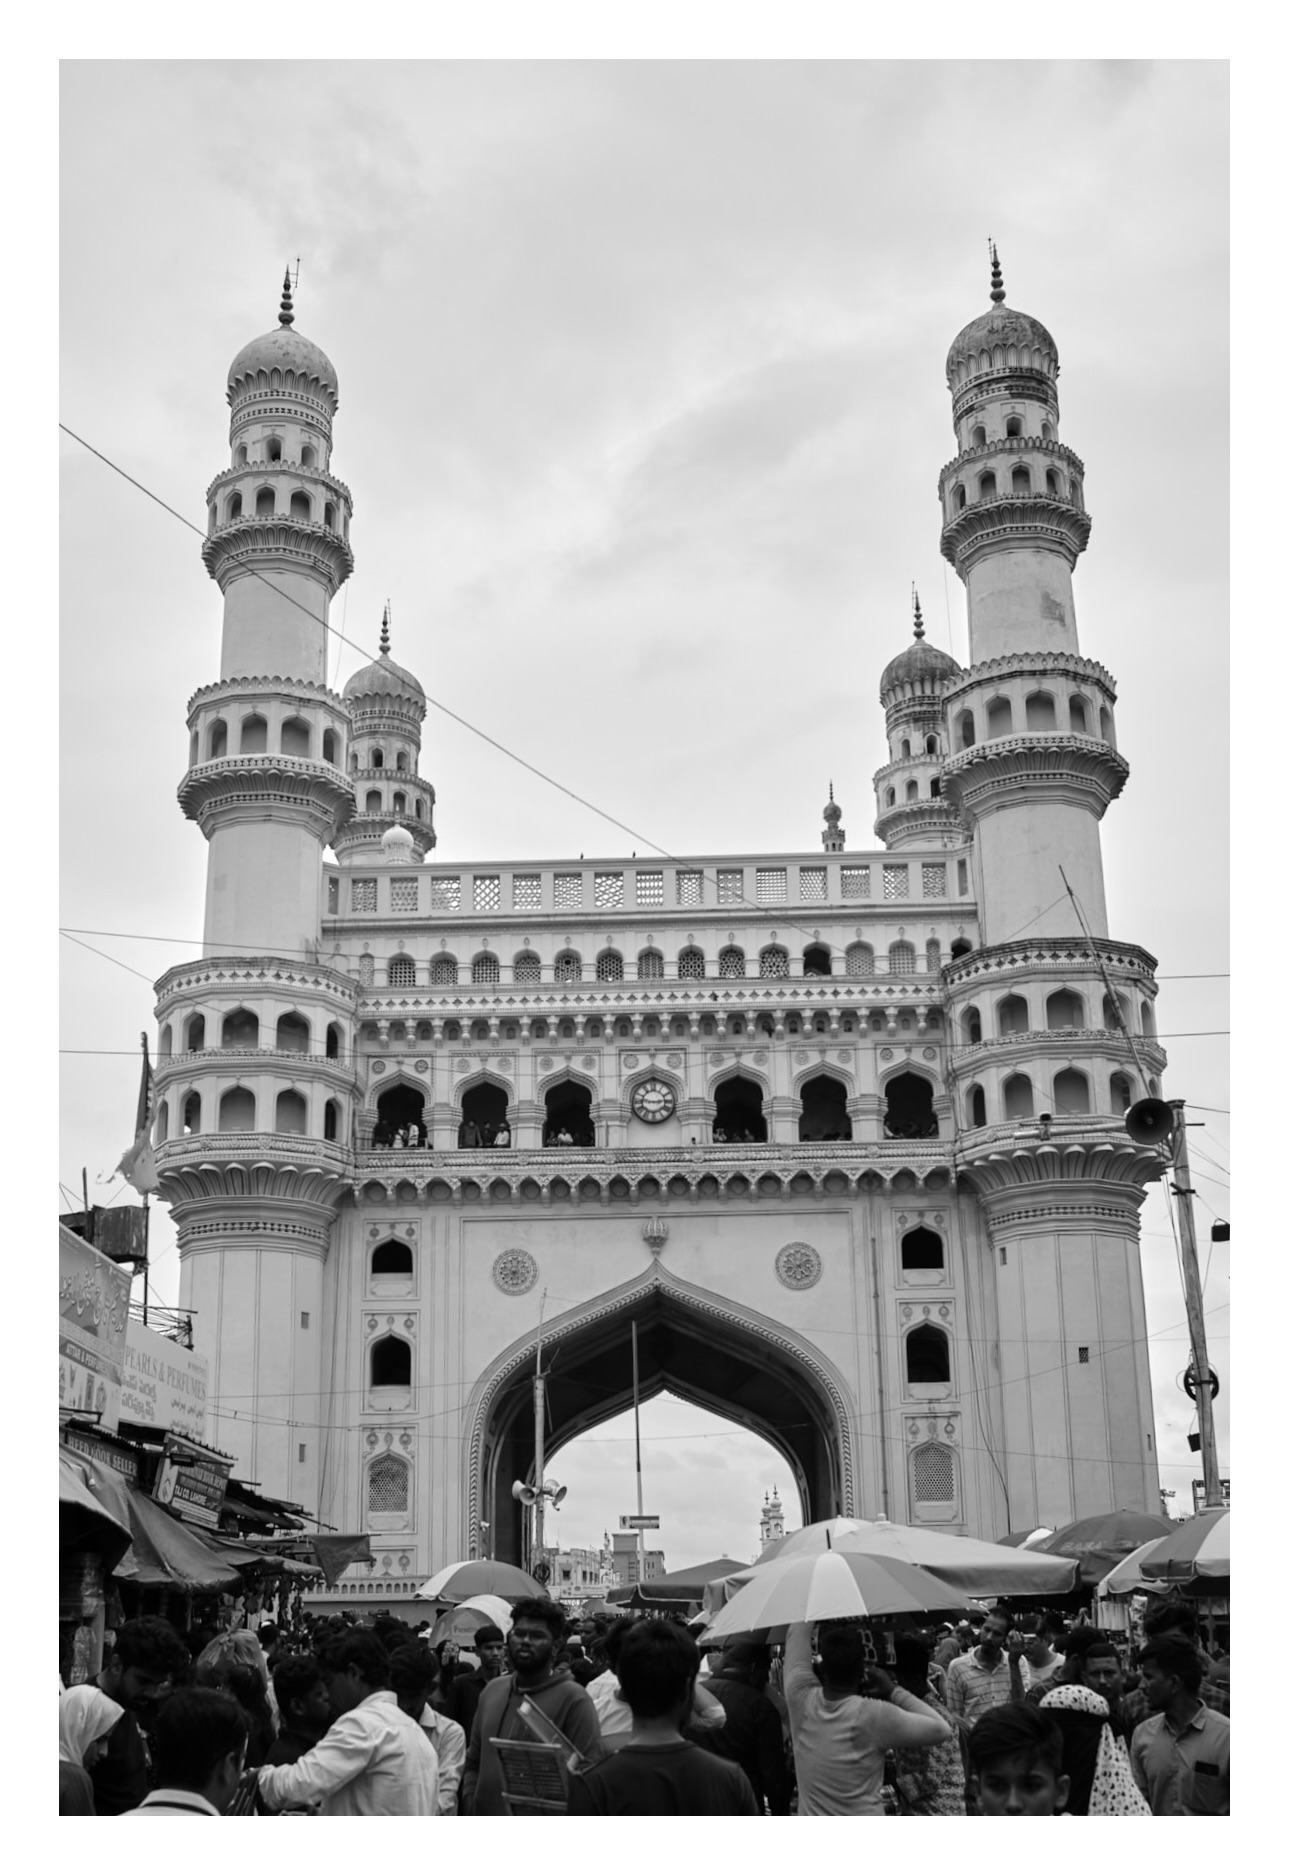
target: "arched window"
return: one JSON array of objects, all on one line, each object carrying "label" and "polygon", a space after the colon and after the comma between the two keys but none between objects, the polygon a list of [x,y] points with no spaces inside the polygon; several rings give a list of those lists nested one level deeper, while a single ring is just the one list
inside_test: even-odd
[{"label": "arched window", "polygon": [[1081,482],[1076,478],[1072,478],[1071,483],[1071,496],[1074,504],[1080,508],[1083,506],[1082,489]]},{"label": "arched window", "polygon": [[763,1143],[767,1138],[762,1091],[757,1083],[744,1076],[737,1075],[719,1083],[714,1090],[715,1114],[713,1125],[713,1139],[718,1143]]},{"label": "arched window", "polygon": [[384,751],[379,748],[374,748],[371,752],[371,760],[370,764],[373,769],[382,770],[385,765]]},{"label": "arched window", "polygon": [[1053,432],[1051,424],[1045,420],[1041,426],[1041,438],[1045,441],[1050,441],[1053,437]]},{"label": "arched window", "polygon": [[406,795],[400,791],[396,791],[392,798],[392,811],[398,817],[406,814]]},{"label": "arched window", "polygon": [[582,961],[579,955],[571,950],[558,955],[555,961],[555,982],[560,983],[573,983],[582,981]]},{"label": "arched window", "polygon": [[541,966],[540,959],[535,953],[524,951],[515,956],[513,968],[513,979],[516,984],[528,984],[539,983],[541,979]]},{"label": "arched window", "polygon": [[184,1099],[182,1110],[182,1126],[184,1134],[197,1134],[201,1132],[201,1123],[202,1105],[200,1095],[191,1091]]},{"label": "arched window", "polygon": [[939,940],[933,937],[927,940],[926,951],[926,968],[929,974],[937,974],[941,967],[941,946]]},{"label": "arched window", "polygon": [[412,1367],[410,1343],[395,1335],[385,1335],[373,1342],[370,1351],[370,1385],[373,1389],[385,1387],[410,1387]]},{"label": "arched window", "polygon": [[1108,708],[1102,707],[1099,712],[1100,738],[1111,746],[1115,747],[1115,740],[1112,716]]},{"label": "arched window", "polygon": [[1005,423],[1005,436],[1019,438],[1022,434],[1022,420],[1019,415],[1013,414],[1007,417]]},{"label": "arched window", "polygon": [[331,531],[335,530],[336,511],[333,503],[328,501],[324,505],[324,526]]},{"label": "arched window", "polygon": [[330,729],[323,731],[322,744],[322,758],[324,762],[334,766],[338,765],[338,744],[336,732]]},{"label": "arched window", "polygon": [[282,724],[280,735],[280,745],[282,753],[302,758],[308,758],[311,752],[311,731],[308,722],[298,717],[287,718]]},{"label": "arched window", "polygon": [[923,1324],[911,1330],[905,1339],[906,1377],[910,1386],[946,1386],[950,1380],[949,1345],[947,1335],[941,1330],[929,1324]]},{"label": "arched window", "polygon": [[315,467],[316,457],[314,448],[307,443],[301,446],[300,456],[301,466],[306,467]]},{"label": "arched window", "polygon": [[681,949],[678,958],[678,977],[683,980],[699,979],[705,977],[705,956],[701,949],[692,946]]},{"label": "arched window", "polygon": [[953,1448],[935,1440],[915,1447],[912,1463],[913,1498],[916,1504],[951,1504],[956,1500],[955,1461]]},{"label": "arched window", "polygon": [[[424,1119],[424,1095],[420,1090],[405,1083],[397,1083],[381,1094],[377,1101],[377,1121],[373,1130],[372,1145],[376,1148],[397,1146],[402,1136],[402,1144],[425,1144]],[[410,1134],[413,1127],[417,1128],[416,1139]]]},{"label": "arched window", "polygon": [[324,1140],[335,1142],[339,1136],[340,1110],[339,1103],[334,1099],[327,1099],[324,1108]]},{"label": "arched window", "polygon": [[270,487],[262,487],[256,492],[255,505],[255,512],[257,517],[272,517],[275,512],[275,491]]},{"label": "arched window", "polygon": [[1111,1111],[1122,1115],[1133,1103],[1133,1091],[1130,1077],[1121,1071],[1111,1074],[1109,1084]]},{"label": "arched window", "polygon": [[1034,1114],[1033,1089],[1028,1076],[1023,1074],[1010,1076],[1003,1086],[1004,1116],[1007,1120],[1030,1119]]},{"label": "arched window", "polygon": [[1045,486],[1047,494],[1052,497],[1060,497],[1060,486],[1059,479],[1055,471],[1049,468],[1045,473]]},{"label": "arched window", "polygon": [[242,496],[239,492],[235,492],[229,499],[226,510],[226,524],[241,518],[243,505]]},{"label": "arched window", "polygon": [[171,1025],[167,1024],[161,1030],[159,1041],[159,1059],[164,1060],[169,1059],[173,1052],[173,1031]]},{"label": "arched window", "polygon": [[997,493],[996,476],[992,471],[987,471],[979,477],[978,492],[979,498],[982,502],[994,499]]},{"label": "arched window", "polygon": [[964,750],[975,745],[976,737],[973,711],[965,710],[956,718],[956,741],[958,750]]},{"label": "arched window", "polygon": [[978,1009],[972,1005],[963,1011],[960,1019],[964,1043],[968,1045],[979,1045],[983,1040],[981,1019]]},{"label": "arched window", "polygon": [[900,759],[909,759],[911,755],[911,745],[909,740],[906,738],[901,741]]},{"label": "arched window", "polygon": [[1156,1026],[1153,1005],[1149,1000],[1143,1000],[1141,1007],[1141,1032],[1144,1038],[1156,1039]]},{"label": "arched window", "polygon": [[207,733],[207,759],[212,760],[224,758],[227,753],[228,737],[227,724],[221,719],[217,719],[209,725]]},{"label": "arched window", "polygon": [[367,1505],[369,1513],[380,1515],[404,1515],[409,1511],[410,1495],[410,1468],[403,1460],[391,1454],[382,1454],[373,1461],[368,1471]]},{"label": "arched window", "polygon": [[952,493],[954,512],[960,512],[965,509],[967,501],[966,488],[959,482],[954,487]]},{"label": "arched window", "polygon": [[285,1090],[277,1096],[274,1131],[278,1133],[303,1134],[307,1132],[307,1104],[303,1096],[295,1090]]},{"label": "arched window", "polygon": [[853,977],[871,977],[874,973],[874,954],[871,946],[863,942],[857,942],[848,947],[846,953],[846,975]]},{"label": "arched window", "polygon": [[259,1047],[259,1024],[257,1016],[250,1010],[240,1008],[227,1014],[223,1020],[221,1043],[222,1048],[254,1049]]},{"label": "arched window", "polygon": [[1057,726],[1055,700],[1050,694],[1043,692],[1035,692],[1027,696],[1025,700],[1026,726],[1028,730],[1043,733],[1055,731]]},{"label": "arched window", "polygon": [[904,1271],[943,1270],[945,1262],[943,1239],[939,1233],[926,1227],[919,1226],[908,1232],[901,1241],[901,1266]]},{"label": "arched window", "polygon": [[267,720],[256,712],[242,718],[240,728],[239,751],[242,755],[267,753]]},{"label": "arched window", "polygon": [[664,977],[664,960],[662,954],[656,950],[647,949],[638,955],[637,973],[639,980],[656,980]]},{"label": "arched window", "polygon": [[1069,703],[1069,712],[1070,726],[1072,733],[1083,735],[1088,734],[1088,725],[1084,700],[1078,697],[1072,697]]},{"label": "arched window", "polygon": [[383,799],[379,790],[369,790],[366,795],[364,811],[368,814],[375,815],[380,815],[383,807]]},{"label": "arched window", "polygon": [[1010,700],[1004,697],[991,699],[987,707],[987,733],[990,740],[1012,734],[1012,712]]},{"label": "arched window", "polygon": [[1108,993],[1102,997],[1102,1027],[1113,1033],[1123,1032],[1126,1027],[1126,1021],[1116,995]]},{"label": "arched window", "polygon": [[154,1129],[154,1142],[158,1144],[165,1142],[168,1136],[169,1116],[168,1103],[163,1100],[157,1105]]},{"label": "arched window", "polygon": [[894,787],[888,787],[885,791],[885,805],[889,808],[895,806],[896,796]]},{"label": "arched window", "polygon": [[238,446],[235,455],[235,466],[246,466],[248,462],[248,451],[245,443]]},{"label": "arched window", "polygon": [[395,759],[395,767],[397,772],[408,772],[409,766],[407,752],[401,749],[397,751]]},{"label": "arched window", "polygon": [[930,755],[935,755],[938,751],[938,739],[936,735],[932,734],[926,737],[925,742],[925,752]]},{"label": "arched window", "polygon": [[916,779],[911,779],[905,785],[905,795],[907,801],[917,801],[919,794],[919,787]]},{"label": "arched window", "polygon": [[387,972],[387,983],[389,987],[409,987],[414,986],[416,979],[415,959],[403,954],[392,957],[389,961]]},{"label": "arched window", "polygon": [[819,1073],[803,1083],[799,1091],[802,1107],[798,1129],[799,1140],[803,1142],[830,1142],[851,1140],[852,1124],[847,1108],[848,1093],[845,1085],[833,1076]]},{"label": "arched window", "polygon": [[218,1129],[221,1133],[249,1131],[255,1131],[255,1096],[249,1089],[237,1087],[226,1091],[220,1099]]},{"label": "arched window", "polygon": [[598,956],[596,962],[596,977],[597,981],[614,982],[624,980],[624,966],[622,956],[614,950],[607,950]]},{"label": "arched window", "polygon": [[788,953],[782,946],[772,945],[762,950],[759,959],[759,974],[762,979],[786,978],[788,974]]},{"label": "arched window", "polygon": [[396,1239],[389,1239],[376,1246],[372,1252],[370,1262],[370,1273],[374,1276],[382,1275],[411,1277],[414,1273],[414,1262],[412,1249],[408,1244]]},{"label": "arched window", "polygon": [[1031,478],[1029,468],[1024,465],[1018,465],[1012,469],[1011,482],[1011,490],[1014,495],[1029,495],[1031,491]]},{"label": "arched window", "polygon": [[884,1118],[885,1137],[915,1139],[939,1137],[939,1121],[934,1109],[934,1089],[925,1077],[906,1070],[890,1079],[885,1088],[886,1108]]},{"label": "arched window", "polygon": [[490,1148],[496,1144],[500,1133],[505,1129],[502,1146],[509,1144],[508,1103],[506,1090],[496,1082],[484,1081],[469,1088],[462,1097],[461,1120],[458,1130],[458,1146],[467,1149]]},{"label": "arched window", "polygon": [[971,446],[977,448],[984,447],[987,440],[985,429],[983,425],[978,425],[973,428],[971,435]]},{"label": "arched window", "polygon": [[1027,1000],[1014,992],[1001,1000],[997,1006],[996,1015],[996,1027],[999,1035],[1028,1032],[1030,1026]]},{"label": "arched window", "polygon": [[719,974],[722,978],[741,979],[746,976],[746,959],[744,951],[736,946],[728,946],[720,951],[718,961]]},{"label": "arched window", "polygon": [[1088,1077],[1079,1069],[1067,1068],[1058,1073],[1054,1078],[1052,1088],[1054,1107],[1057,1114],[1084,1114],[1092,1111]]},{"label": "arched window", "polygon": [[543,1131],[543,1145],[554,1147],[592,1148],[595,1143],[594,1125],[591,1116],[591,1093],[586,1086],[568,1079],[563,1079],[550,1088],[545,1095],[545,1121]]},{"label": "arched window", "polygon": [[832,962],[830,952],[826,946],[815,944],[807,946],[803,953],[802,966],[804,975],[811,977],[832,976]]},{"label": "arched window", "polygon": [[980,1085],[974,1085],[969,1089],[968,1096],[970,1116],[970,1123],[973,1128],[986,1126],[987,1122],[987,1108],[985,1091]]},{"label": "arched window", "polygon": [[913,945],[906,941],[901,940],[891,944],[888,955],[888,971],[893,976],[913,976],[916,968],[916,955]]},{"label": "arched window", "polygon": [[414,803],[414,818],[420,821],[423,817],[423,804],[421,799],[417,798]]},{"label": "arched window", "polygon": [[290,498],[290,514],[292,519],[305,523],[309,522],[311,518],[311,502],[309,497],[301,491],[294,491]]},{"label": "arched window", "polygon": [[310,1042],[310,1026],[307,1020],[295,1012],[283,1015],[277,1022],[275,1044],[278,1051],[308,1055]]},{"label": "arched window", "polygon": [[196,1014],[188,1019],[184,1047],[189,1052],[205,1049],[205,1017],[201,1014]]},{"label": "arched window", "polygon": [[1064,989],[1052,993],[1046,1000],[1046,1028],[1051,1029],[1081,1029],[1085,1026],[1083,1000],[1077,993]]},{"label": "arched window", "polygon": [[455,985],[458,981],[458,966],[456,958],[441,953],[432,959],[430,967],[430,986],[440,986]]},{"label": "arched window", "polygon": [[279,463],[282,459],[282,447],[281,440],[276,437],[272,437],[267,440],[265,458],[268,463]]}]

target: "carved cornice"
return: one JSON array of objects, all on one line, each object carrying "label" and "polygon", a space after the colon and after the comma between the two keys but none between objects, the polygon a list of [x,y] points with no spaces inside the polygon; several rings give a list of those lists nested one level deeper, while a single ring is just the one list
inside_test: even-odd
[{"label": "carved cornice", "polygon": [[341,771],[328,764],[276,753],[219,758],[190,768],[178,786],[177,797],[186,816],[196,821],[208,838],[216,827],[250,817],[260,821],[268,816],[300,819],[324,842],[350,819],[354,808],[353,788]]},{"label": "carved cornice", "polygon": [[1111,1055],[1124,1061],[1132,1061],[1134,1047],[1148,1067],[1162,1073],[1167,1064],[1167,1055],[1158,1043],[1136,1035],[1130,1040],[1120,1031],[1067,1029],[1014,1032],[952,1050],[950,1073],[960,1079],[999,1057],[1010,1063],[1010,1057],[1019,1054],[1040,1054],[1053,1058]]},{"label": "carved cornice", "polygon": [[[431,822],[411,816],[398,816],[391,814],[371,814],[355,811],[336,832],[330,843],[338,859],[366,846],[374,848],[374,857],[381,854],[380,841],[384,833],[396,825],[400,826],[412,836],[414,848],[422,860],[437,845],[437,834]],[[432,809],[435,799],[433,791],[427,784],[421,784],[421,793],[427,796]]]},{"label": "carved cornice", "polygon": [[[880,812],[874,823],[874,833],[893,851],[905,851],[907,842],[922,841],[937,836],[954,842],[943,850],[950,854],[962,848],[966,837],[966,829],[952,803],[943,797],[901,803]],[[929,858],[934,856],[924,851],[922,857]]]},{"label": "carved cornice", "polygon": [[188,1081],[212,1073],[241,1075],[248,1069],[271,1072],[275,1079],[285,1079],[294,1084],[317,1080],[341,1090],[351,1090],[357,1087],[355,1063],[329,1057],[273,1048],[257,1049],[216,1047],[180,1053],[159,1059],[153,1066],[158,1090],[178,1080]]},{"label": "carved cornice", "polygon": [[979,684],[990,683],[996,687],[1000,681],[1012,676],[1064,676],[1078,683],[1090,682],[1103,691],[1112,704],[1116,699],[1115,680],[1110,672],[1100,663],[1072,653],[1035,651],[1009,654],[972,664],[945,688],[944,703],[946,708],[960,701],[965,693]]},{"label": "carved cornice", "polygon": [[1018,970],[1066,973],[1072,970],[1096,971],[1098,957],[1112,973],[1121,972],[1136,985],[1153,984],[1157,960],[1140,946],[1106,937],[1071,936],[1022,938],[979,948],[945,965],[943,975],[947,990],[964,990],[973,979],[1009,974]]},{"label": "carved cornice", "polygon": [[247,676],[222,679],[199,688],[190,698],[187,705],[189,727],[193,726],[194,715],[198,708],[229,698],[286,696],[294,700],[317,702],[328,708],[344,724],[348,723],[349,713],[343,698],[328,687],[303,679],[274,674],[270,676]]},{"label": "carved cornice", "polygon": [[[1091,1201],[1139,1206],[1147,1184],[1158,1179],[1167,1168],[1158,1152],[1130,1140],[1119,1117],[1081,1115],[1055,1118],[1048,1124],[1029,1119],[971,1131],[959,1139],[956,1154],[957,1167],[988,1208],[996,1195],[1026,1189],[1032,1196],[1034,1187],[1068,1187],[1071,1183],[1087,1185]],[[1060,1201],[1071,1201],[1067,1188]]]},{"label": "carved cornice", "polygon": [[318,523],[295,520],[286,514],[270,516],[243,516],[210,534],[203,542],[202,557],[210,576],[225,590],[229,580],[239,572],[260,562],[320,574],[332,596],[353,571],[354,557],[348,542],[339,534]]},{"label": "carved cornice", "polygon": [[970,827],[982,813],[1004,806],[1014,806],[1018,795],[1040,802],[1058,799],[1093,812],[1098,820],[1121,791],[1130,772],[1128,763],[1111,745],[1097,739],[1061,733],[1051,735],[1027,733],[979,743],[948,758],[941,773],[944,793]]},{"label": "carved cornice", "polygon": [[963,450],[941,469],[938,486],[939,497],[944,500],[946,483],[967,464],[1000,454],[1027,454],[1040,453],[1062,461],[1075,475],[1082,477],[1085,473],[1084,463],[1068,446],[1054,439],[1044,439],[1040,437],[998,437],[981,445],[973,445]]},{"label": "carved cornice", "polygon": [[184,1208],[214,1200],[220,1205],[245,1201],[258,1206],[275,1199],[306,1208],[306,1215],[323,1218],[335,1209],[341,1195],[351,1188],[348,1148],[299,1135],[231,1134],[194,1135],[164,1143],[155,1148],[161,1199],[172,1206],[177,1222],[188,1213]]},{"label": "carved cornice", "polygon": [[296,481],[314,481],[326,487],[347,505],[352,515],[352,496],[349,487],[329,470],[315,465],[303,465],[294,460],[285,459],[275,462],[253,462],[232,466],[217,473],[207,488],[205,498],[207,502],[219,491],[252,479],[264,485],[279,475],[285,475]]},{"label": "carved cornice", "polygon": [[155,983],[158,1018],[171,1009],[180,996],[196,996],[206,1001],[213,994],[227,994],[240,999],[249,987],[292,999],[300,995],[325,998],[348,1014],[357,1004],[357,986],[349,975],[326,964],[273,957],[224,954],[170,967]]},{"label": "carved cornice", "polygon": [[963,577],[985,552],[999,546],[1045,545],[1057,549],[1072,569],[1087,544],[1091,529],[1091,516],[1065,499],[1036,491],[1026,495],[1006,494],[973,503],[951,515],[941,534],[941,553]]}]

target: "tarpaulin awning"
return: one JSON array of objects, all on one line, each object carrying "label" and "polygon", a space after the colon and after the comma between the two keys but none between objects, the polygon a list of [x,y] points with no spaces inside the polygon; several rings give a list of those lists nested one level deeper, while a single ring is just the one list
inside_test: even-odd
[{"label": "tarpaulin awning", "polygon": [[98,1465],[93,1459],[66,1449],[59,1449],[60,1548],[71,1550],[89,1550],[98,1554],[108,1570],[121,1559],[130,1547],[132,1536],[127,1489],[123,1480],[107,1466]]},{"label": "tarpaulin awning", "polygon": [[138,1489],[129,1488],[128,1496],[133,1545],[112,1573],[139,1586],[176,1586],[190,1591],[211,1592],[238,1587],[242,1576],[232,1559],[232,1546],[210,1542],[170,1515]]},{"label": "tarpaulin awning", "polygon": [[608,1600],[619,1606],[632,1609],[651,1608],[656,1610],[666,1607],[682,1610],[701,1605],[706,1586],[712,1582],[746,1569],[749,1565],[730,1558],[721,1558],[661,1576],[645,1582],[608,1591]]}]

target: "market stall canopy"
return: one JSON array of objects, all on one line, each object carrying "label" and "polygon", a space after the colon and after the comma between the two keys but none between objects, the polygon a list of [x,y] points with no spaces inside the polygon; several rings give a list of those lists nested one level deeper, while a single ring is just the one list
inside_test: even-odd
[{"label": "market stall canopy", "polygon": [[1080,1582],[1085,1586],[1095,1585],[1118,1563],[1151,1537],[1170,1535],[1177,1527],[1172,1520],[1160,1514],[1121,1509],[1077,1520],[1057,1529],[1054,1533],[1035,1544],[1034,1553],[1072,1557],[1078,1562]]},{"label": "market stall canopy", "polygon": [[705,1591],[710,1583],[749,1569],[749,1565],[724,1556],[646,1581],[608,1591],[608,1601],[620,1608],[652,1610],[656,1613],[668,1609],[681,1612],[702,1604]]},{"label": "market stall canopy", "polygon": [[111,1468],[67,1449],[59,1449],[60,1549],[93,1551],[101,1557],[105,1568],[111,1570],[127,1552],[133,1539],[126,1484]]},{"label": "market stall canopy", "polygon": [[449,1564],[437,1571],[416,1592],[416,1598],[458,1604],[480,1594],[494,1594],[512,1600],[524,1597],[549,1598],[549,1592],[528,1573],[506,1562],[487,1559],[469,1559]]},{"label": "market stall canopy", "polygon": [[128,1496],[133,1545],[113,1570],[114,1576],[141,1586],[179,1587],[188,1591],[210,1592],[235,1588],[241,1583],[242,1571],[234,1560],[232,1546],[208,1540],[172,1516],[142,1492],[130,1486]]},{"label": "market stall canopy", "polygon": [[1199,1579],[1230,1578],[1230,1511],[1225,1507],[1197,1513],[1161,1540],[1141,1562],[1141,1575],[1158,1583],[1187,1583]]},{"label": "market stall canopy", "polygon": [[950,1587],[968,1596],[1063,1595],[1076,1587],[1078,1570],[1074,1562],[940,1531],[890,1522],[834,1519],[790,1533],[766,1548],[762,1563],[787,1555],[818,1553],[830,1547],[840,1553],[890,1557],[929,1570]]},{"label": "market stall canopy", "polygon": [[860,1617],[873,1618],[899,1613],[964,1610],[967,1598],[932,1573],[893,1557],[834,1550],[784,1555],[746,1570],[734,1578],[736,1590],[704,1632],[703,1641],[769,1631],[772,1636],[792,1623]]}]

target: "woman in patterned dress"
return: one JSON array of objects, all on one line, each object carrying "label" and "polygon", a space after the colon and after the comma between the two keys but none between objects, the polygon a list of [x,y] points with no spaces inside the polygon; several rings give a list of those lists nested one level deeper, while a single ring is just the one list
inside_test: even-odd
[{"label": "woman in patterned dress", "polygon": [[965,1815],[964,1769],[958,1724],[927,1680],[930,1650],[918,1635],[903,1632],[895,1637],[895,1677],[898,1684],[931,1707],[954,1728],[952,1737],[933,1747],[901,1747],[891,1754],[887,1773],[900,1799],[900,1814],[923,1815]]}]

